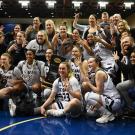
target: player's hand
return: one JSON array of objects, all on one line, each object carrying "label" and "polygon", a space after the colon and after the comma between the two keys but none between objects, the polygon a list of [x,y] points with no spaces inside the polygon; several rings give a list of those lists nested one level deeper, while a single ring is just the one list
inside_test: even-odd
[{"label": "player's hand", "polygon": [[65,91],[69,92],[72,88],[69,82],[68,78],[66,78],[63,82],[63,86]]},{"label": "player's hand", "polygon": [[40,109],[42,115],[46,116],[46,111],[43,105],[42,105]]},{"label": "player's hand", "polygon": [[79,13],[78,13],[76,14],[75,15],[75,19],[79,19]]},{"label": "player's hand", "polygon": [[118,52],[117,51],[113,53],[113,56],[115,61],[119,60]]}]

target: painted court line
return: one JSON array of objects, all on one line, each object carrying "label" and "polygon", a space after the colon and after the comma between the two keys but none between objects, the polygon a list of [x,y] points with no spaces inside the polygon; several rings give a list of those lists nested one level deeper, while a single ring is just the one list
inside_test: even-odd
[{"label": "painted court line", "polygon": [[22,121],[14,123],[10,125],[6,126],[2,128],[0,128],[0,132],[15,126],[25,123],[32,121],[42,119],[47,117],[36,117],[38,118],[34,118]]}]

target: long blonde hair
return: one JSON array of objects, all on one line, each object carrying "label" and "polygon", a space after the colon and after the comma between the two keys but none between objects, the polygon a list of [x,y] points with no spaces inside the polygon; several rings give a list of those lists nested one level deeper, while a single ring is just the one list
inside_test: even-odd
[{"label": "long blonde hair", "polygon": [[129,31],[130,31],[130,26],[129,26],[127,21],[123,19],[124,20],[119,20],[117,24],[118,27],[118,24],[122,22],[123,23],[126,30]]},{"label": "long blonde hair", "polygon": [[68,78],[72,77],[73,76],[74,76],[69,63],[67,62],[63,62],[59,63],[62,64],[66,65],[68,72]]},{"label": "long blonde hair", "polygon": [[55,25],[53,20],[49,19],[48,18],[45,22],[45,25],[48,23],[52,25],[55,31]]}]

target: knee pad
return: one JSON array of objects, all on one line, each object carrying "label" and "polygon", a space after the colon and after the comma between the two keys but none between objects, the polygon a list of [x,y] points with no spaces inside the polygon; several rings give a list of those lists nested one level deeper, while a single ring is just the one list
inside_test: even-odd
[{"label": "knee pad", "polygon": [[97,103],[99,100],[99,95],[95,93],[91,92],[87,92],[85,95],[85,100],[87,105],[93,105],[97,104]]}]

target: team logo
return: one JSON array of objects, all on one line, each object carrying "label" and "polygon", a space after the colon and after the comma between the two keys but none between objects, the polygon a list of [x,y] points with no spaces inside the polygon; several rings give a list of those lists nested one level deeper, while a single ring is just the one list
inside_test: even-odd
[{"label": "team logo", "polygon": [[61,63],[61,59],[59,58],[54,58],[54,62],[57,63]]}]

